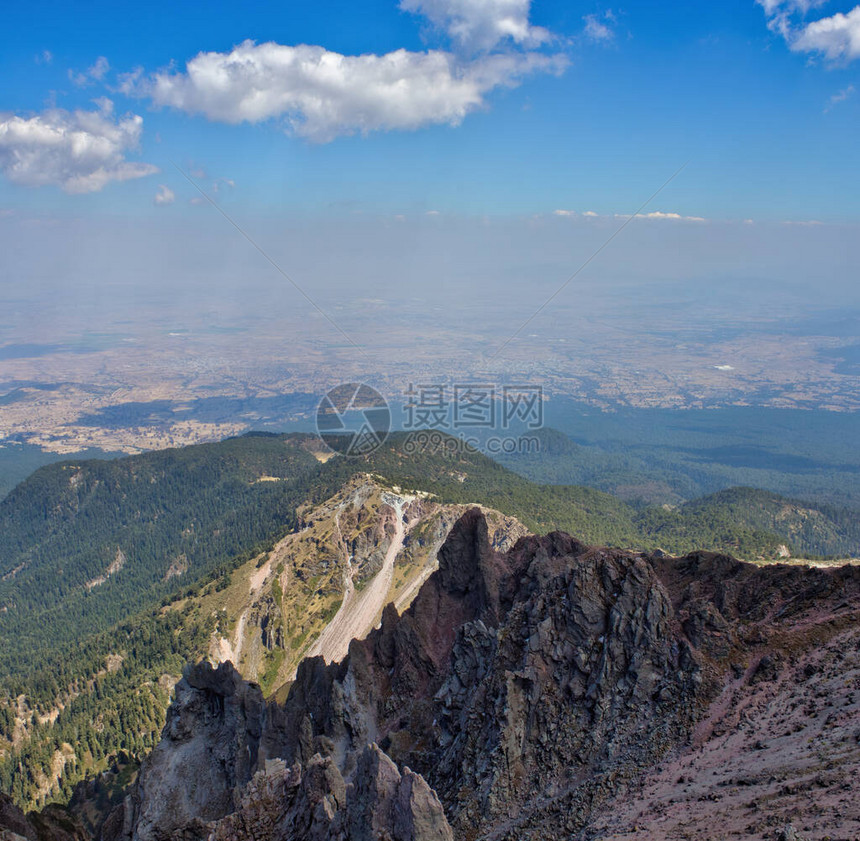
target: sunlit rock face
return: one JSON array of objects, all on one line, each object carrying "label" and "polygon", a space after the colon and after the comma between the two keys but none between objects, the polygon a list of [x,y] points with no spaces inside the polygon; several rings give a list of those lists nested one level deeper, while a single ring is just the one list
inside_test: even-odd
[{"label": "sunlit rock face", "polygon": [[[144,765],[138,782],[105,826],[104,839],[188,839],[438,839],[479,837],[560,839],[620,820],[637,792],[665,767],[691,762],[732,727],[741,727],[743,705],[794,691],[799,660],[833,650],[838,634],[860,635],[853,606],[860,602],[860,571],[853,569],[760,568],[707,552],[676,558],[586,546],[565,534],[520,538],[506,553],[495,550],[483,511],[472,508],[460,518],[439,552],[439,565],[402,616],[389,604],[378,627],[364,640],[352,642],[346,659],[328,666],[320,656],[303,660],[285,701],[264,703],[258,686],[243,681],[230,665],[191,667],[180,684],[161,743]],[[687,806],[687,820],[714,824],[722,795],[703,793]],[[775,826],[783,814],[778,800],[769,799],[763,826]],[[655,804],[642,801],[628,828]],[[825,668],[817,661],[807,676]]]}]

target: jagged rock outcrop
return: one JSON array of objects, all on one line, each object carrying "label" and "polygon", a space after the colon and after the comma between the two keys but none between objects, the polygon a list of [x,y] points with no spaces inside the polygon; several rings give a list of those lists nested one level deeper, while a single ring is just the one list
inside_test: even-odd
[{"label": "jagged rock outcrop", "polygon": [[249,621],[260,629],[260,637],[262,646],[268,651],[284,648],[286,643],[284,632],[283,618],[280,610],[273,596],[266,595],[254,604]]},{"label": "jagged rock outcrop", "polygon": [[[494,550],[483,512],[475,508],[463,514],[439,552],[439,565],[402,616],[389,604],[378,628],[362,641],[353,641],[344,661],[327,666],[320,657],[303,661],[285,702],[262,704],[258,688],[241,681],[231,667],[195,667],[180,685],[164,736],[104,839],[184,839],[302,841],[306,839],[530,839],[656,837],[641,831],[640,815],[654,817],[635,795],[662,764],[674,769],[690,751],[714,745],[735,727],[785,739],[777,714],[753,722],[747,714],[818,684],[818,670],[837,681],[843,638],[860,652],[860,569],[759,568],[713,553],[695,553],[680,559],[586,546],[565,534],[521,538],[507,553]],[[834,745],[827,786],[853,786],[855,779],[832,770],[858,747],[845,729],[860,706],[860,658],[848,685],[827,684],[827,693],[842,692],[845,713],[832,712],[818,737]],[[719,812],[722,795],[699,780],[686,814],[709,814],[694,837],[707,838]],[[794,812],[768,795],[751,827],[783,826]],[[806,770],[805,741],[775,756],[773,762]],[[690,786],[677,776],[652,785]],[[628,815],[628,804],[639,802],[639,812]]]},{"label": "jagged rock outcrop", "polygon": [[104,837],[151,841],[181,837],[187,839],[206,837],[205,823],[221,818],[234,810],[236,792],[250,780],[257,768],[258,749],[263,721],[263,695],[256,684],[244,682],[229,662],[214,669],[206,662],[186,669],[183,678],[175,687],[175,699],[169,710],[161,741],[143,764],[138,779],[121,808],[111,815],[103,830]]},{"label": "jagged rock outcrop", "polygon": [[288,769],[281,763],[256,775],[244,792],[239,810],[215,825],[209,837],[211,841],[230,841],[241,838],[252,838],[256,841],[397,841],[453,841],[453,836],[438,798],[423,779],[406,768],[402,771],[375,745],[369,745],[357,756],[352,781],[345,781],[333,759],[316,754],[304,767],[298,763]]},{"label": "jagged rock outcrop", "polygon": [[439,567],[403,617],[388,607],[379,630],[351,646],[347,660],[327,668],[318,660],[304,661],[285,706],[272,708],[262,750],[301,762],[322,751],[345,765],[361,744],[375,740],[397,763],[418,769],[440,794],[455,827],[502,825],[539,807],[551,795],[560,832],[578,827],[592,806],[619,778],[650,762],[688,733],[693,722],[700,669],[687,642],[674,635],[672,602],[646,559],[619,551],[593,550],[562,534],[523,539],[505,556],[491,550],[484,516],[476,508],[462,517],[439,553]]}]

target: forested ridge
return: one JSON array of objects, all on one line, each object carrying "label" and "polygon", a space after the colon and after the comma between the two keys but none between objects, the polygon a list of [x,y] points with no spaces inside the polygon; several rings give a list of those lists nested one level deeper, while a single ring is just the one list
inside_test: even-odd
[{"label": "forested ridge", "polygon": [[[305,436],[286,441],[274,436],[253,435],[216,444],[163,451],[110,461],[67,462],[41,468],[0,503],[0,638],[7,642],[0,650],[0,676],[29,668],[33,652],[53,650],[76,638],[81,628],[90,633],[104,630],[232,563],[238,556],[250,557],[296,526],[295,509],[315,487],[324,494],[328,486],[318,472],[319,462],[304,448]],[[262,476],[282,481],[258,481]]]},{"label": "forested ridge", "polygon": [[107,759],[122,752],[131,757],[144,755],[159,739],[172,685],[187,661],[198,659],[206,647],[213,623],[199,620],[189,624],[178,611],[136,617],[134,621],[83,641],[75,658],[50,656],[29,676],[6,680],[0,698],[0,731],[8,742],[4,757],[0,761],[0,789],[25,806],[35,806],[52,799],[67,800],[76,784],[90,772],[105,769]]},{"label": "forested ridge", "polygon": [[300,506],[330,497],[357,472],[375,473],[392,485],[431,492],[443,503],[480,503],[515,516],[534,532],[565,530],[590,543],[682,553],[700,548],[730,552],[746,558],[776,558],[785,551],[810,555],[860,555],[860,526],[854,512],[802,503],[752,489],[735,488],[673,507],[640,508],[590,488],[535,484],[478,453],[453,446],[414,448],[404,435],[393,435],[382,449],[362,459],[335,458],[323,463],[313,455],[319,442],[310,436],[254,434],[214,444],[164,451],[110,461],[73,461],[41,468],[0,503],[0,787],[25,806],[67,797],[74,783],[121,751],[131,756],[148,751],[161,728],[171,686],[186,661],[205,655],[214,619],[163,607],[206,586],[220,586],[233,568],[265,551],[300,524]]}]

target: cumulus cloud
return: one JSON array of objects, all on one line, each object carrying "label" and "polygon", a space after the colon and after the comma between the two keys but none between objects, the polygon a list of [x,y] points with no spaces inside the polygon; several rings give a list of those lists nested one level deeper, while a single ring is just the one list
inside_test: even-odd
[{"label": "cumulus cloud", "polygon": [[155,104],[231,124],[281,120],[289,132],[315,142],[328,142],[339,136],[393,130],[412,130],[435,124],[457,125],[470,113],[485,106],[487,95],[496,88],[517,86],[529,73],[561,73],[567,65],[566,56],[542,48],[554,39],[550,32],[529,22],[531,0],[399,0],[400,9],[422,15],[445,33],[452,47],[418,52],[399,49],[386,54],[343,55],[320,46],[244,42],[225,52],[202,52],[187,61],[183,72],[172,66],[149,75],[140,67],[117,77],[117,90],[127,95],[148,98]]},{"label": "cumulus cloud", "polygon": [[82,72],[78,72],[71,70],[68,71],[69,78],[77,87],[83,87],[93,83],[102,81],[111,67],[106,57],[100,56],[91,67]]},{"label": "cumulus cloud", "polygon": [[792,51],[821,54],[831,62],[848,62],[860,57],[860,5],[846,13],[837,13],[831,16],[808,22],[804,18],[809,11],[824,4],[825,0],[757,0],[767,15],[769,28],[783,37]]},{"label": "cumulus cloud", "polygon": [[614,40],[615,32],[612,27],[615,22],[615,17],[612,11],[607,11],[602,15],[592,14],[586,15],[583,19],[585,23],[584,33],[587,38],[598,43],[605,43]]},{"label": "cumulus cloud", "polygon": [[172,204],[175,200],[175,193],[166,185],[161,184],[154,198],[154,203],[160,206]]},{"label": "cumulus cloud", "polygon": [[830,61],[851,61],[860,57],[860,5],[846,14],[841,13],[809,23],[790,39],[790,48],[795,51],[822,53]]},{"label": "cumulus cloud", "polygon": [[284,118],[294,133],[317,142],[327,142],[338,136],[382,130],[410,130],[433,124],[458,125],[467,114],[483,106],[485,94],[500,86],[514,86],[526,75],[535,72],[561,72],[566,63],[563,57],[534,52],[501,52],[465,61],[445,51],[410,52],[402,49],[383,55],[345,56],[318,46],[294,46],[246,41],[227,52],[202,52],[187,63],[185,72],[162,72],[132,81],[128,91],[140,96],[149,96],[156,104],[206,116],[210,120],[234,124]]},{"label": "cumulus cloud", "polygon": [[464,50],[479,51],[491,50],[502,42],[509,41],[522,46],[533,47],[550,40],[550,34],[545,28],[532,26],[529,21],[531,0],[400,0],[400,9],[422,15],[447,34],[457,46]]},{"label": "cumulus cloud", "polygon": [[138,147],[144,119],[131,113],[120,119],[114,119],[110,100],[101,100],[99,110],[93,111],[51,109],[29,118],[12,115],[0,115],[0,169],[10,181],[26,186],[56,185],[68,193],[85,193],[98,191],[111,182],[138,178],[157,172],[157,167],[146,163],[125,161],[125,153]]}]

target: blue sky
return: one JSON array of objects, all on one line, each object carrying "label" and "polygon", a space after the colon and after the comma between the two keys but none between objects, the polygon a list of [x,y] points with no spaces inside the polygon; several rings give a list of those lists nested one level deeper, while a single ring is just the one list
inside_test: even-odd
[{"label": "blue sky", "polygon": [[[849,2],[796,0],[609,4],[514,0],[305,1],[252,4],[8,3],[0,40],[0,212],[6,214],[185,216],[201,212],[195,191],[172,166],[174,161],[235,213],[269,215],[348,213],[514,215],[591,212],[608,216],[631,213],[685,161],[690,164],[646,210],[712,220],[859,222],[857,141],[860,110],[860,9]],[[253,66],[254,78],[223,82],[225,67],[237,58]],[[199,78],[190,78],[186,65],[202,52],[212,55],[198,60]],[[320,61],[364,56],[326,71]],[[381,71],[378,64],[393,53],[400,57]],[[248,91],[263,86],[262,106]],[[205,85],[221,72],[218,92]],[[305,55],[286,48],[317,47]]]}]

